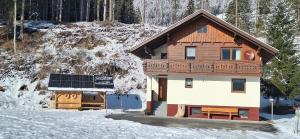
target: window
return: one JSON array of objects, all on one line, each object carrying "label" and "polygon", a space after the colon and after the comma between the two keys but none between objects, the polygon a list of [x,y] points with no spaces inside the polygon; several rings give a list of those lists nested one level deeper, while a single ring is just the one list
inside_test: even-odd
[{"label": "window", "polygon": [[194,47],[188,46],[190,47],[186,47],[186,59],[195,59],[196,53],[196,47]]},{"label": "window", "polygon": [[238,111],[240,118],[248,118],[249,112],[249,110],[241,109],[240,111],[239,109],[239,113]]},{"label": "window", "polygon": [[230,60],[230,49],[228,48],[222,48],[222,60]]},{"label": "window", "polygon": [[232,51],[232,60],[240,60],[241,53],[239,48],[233,48]]},{"label": "window", "polygon": [[167,53],[161,53],[161,59],[167,59]]},{"label": "window", "polygon": [[190,111],[190,115],[195,115],[202,114],[202,110],[201,107],[191,107]]},{"label": "window", "polygon": [[241,53],[240,48],[222,48],[221,52],[221,56],[222,60],[241,60]]},{"label": "window", "polygon": [[232,79],[232,92],[245,92],[245,89],[246,79]]},{"label": "window", "polygon": [[191,78],[186,78],[185,81],[185,87],[188,88],[192,88],[193,86],[193,79]]},{"label": "window", "polygon": [[207,25],[200,25],[197,30],[198,33],[207,33],[208,30]]}]

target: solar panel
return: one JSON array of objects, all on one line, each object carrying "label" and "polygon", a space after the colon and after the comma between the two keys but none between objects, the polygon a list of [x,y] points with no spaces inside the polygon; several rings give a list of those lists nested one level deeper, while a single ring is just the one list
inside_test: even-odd
[{"label": "solar panel", "polygon": [[49,82],[48,87],[67,88],[108,88],[113,89],[114,87],[113,81],[113,77],[109,75],[93,75],[95,76],[87,75],[76,75],[58,74],[52,74],[51,73]]}]

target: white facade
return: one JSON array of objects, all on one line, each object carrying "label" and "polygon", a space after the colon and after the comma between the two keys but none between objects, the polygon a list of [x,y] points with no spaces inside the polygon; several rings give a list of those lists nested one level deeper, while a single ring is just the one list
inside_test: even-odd
[{"label": "white facade", "polygon": [[[171,76],[162,77],[152,76],[147,76],[147,101],[151,101],[151,90],[158,94],[158,78],[168,78],[167,85],[167,104],[175,104],[198,105],[226,106],[251,107],[260,107],[260,77],[253,77],[245,76],[241,77],[237,76],[199,76],[195,77]],[[245,92],[243,93],[238,93],[232,92],[232,85],[231,81],[236,78],[246,79]],[[193,88],[185,88],[185,78],[193,78]],[[157,100],[157,95],[154,95],[154,100]]]}]

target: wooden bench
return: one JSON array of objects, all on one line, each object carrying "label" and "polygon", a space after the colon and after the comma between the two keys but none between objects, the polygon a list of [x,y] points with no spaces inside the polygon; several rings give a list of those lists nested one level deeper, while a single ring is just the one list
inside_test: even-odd
[{"label": "wooden bench", "polygon": [[230,120],[231,120],[233,115],[238,115],[238,108],[225,108],[209,107],[202,107],[202,113],[207,113],[208,117],[208,119],[210,119],[210,115],[212,114],[223,115],[228,115]]}]

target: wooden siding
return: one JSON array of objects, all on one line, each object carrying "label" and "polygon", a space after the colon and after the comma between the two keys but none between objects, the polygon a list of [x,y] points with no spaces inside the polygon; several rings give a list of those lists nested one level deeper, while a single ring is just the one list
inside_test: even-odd
[{"label": "wooden siding", "polygon": [[[261,76],[260,57],[259,53],[257,48],[253,46],[248,42],[244,40],[237,38],[239,43],[236,42],[234,36],[230,33],[224,29],[223,29],[203,18],[189,24],[182,28],[171,34],[169,41],[163,46],[166,46],[168,55],[168,60],[159,60],[156,56],[151,57],[157,60],[146,60],[144,66],[146,73],[152,72],[163,73],[203,73],[236,74],[245,74]],[[222,48],[239,48],[241,53],[239,61],[222,61],[221,56],[221,52]],[[190,46],[196,46],[196,55],[195,60],[185,60],[186,48],[186,47]],[[197,27],[202,25],[208,25],[208,33],[197,33]],[[255,60],[247,61],[243,55],[248,51],[252,52],[255,56]],[[154,50],[156,52],[155,55],[160,55],[161,47]]]},{"label": "wooden siding", "polygon": [[74,91],[75,92],[65,91],[58,91],[56,92],[55,93],[55,108],[60,109],[101,109],[105,108],[106,98],[106,97],[105,93],[101,92],[100,93],[91,95],[92,94],[86,94],[82,92],[78,92]]},{"label": "wooden siding", "polygon": [[61,109],[77,109],[81,108],[82,93],[80,92],[65,92],[61,91],[63,92],[55,92],[56,108]]},{"label": "wooden siding", "polygon": [[[173,41],[174,39],[176,42],[180,42],[184,43],[185,42],[189,43],[194,42],[229,42],[233,43],[234,41],[233,34],[232,34],[225,30],[213,24],[206,19],[202,18],[198,20],[193,22],[190,24],[180,29],[175,33],[171,35]],[[207,25],[208,31],[207,33],[198,33],[197,30],[198,27],[203,25]]]}]

